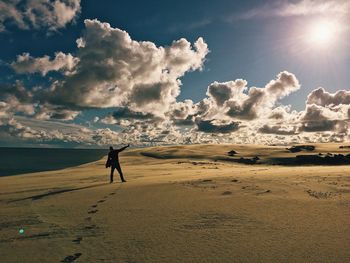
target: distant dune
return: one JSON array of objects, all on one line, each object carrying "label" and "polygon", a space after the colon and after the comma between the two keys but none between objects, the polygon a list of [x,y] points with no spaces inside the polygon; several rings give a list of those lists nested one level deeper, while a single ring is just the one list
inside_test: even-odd
[{"label": "distant dune", "polygon": [[[113,184],[108,184],[108,170],[104,168],[104,160],[62,170],[0,178],[1,192],[0,242],[1,262],[350,262],[350,166],[345,162],[350,151],[346,144],[312,144],[292,147],[252,145],[200,145],[155,147],[129,150],[122,153],[120,159],[128,183],[122,184],[118,181]],[[344,163],[321,163],[330,159],[345,159]]]},{"label": "distant dune", "polygon": [[350,165],[350,147],[338,144],[311,144],[307,145],[294,145],[290,147],[272,146],[244,145],[203,145],[181,146],[172,146],[160,148],[158,147],[146,149],[140,152],[143,156],[161,159],[206,159],[214,161],[223,161],[250,164],[262,164],[285,165],[300,165],[304,164],[313,165]]}]

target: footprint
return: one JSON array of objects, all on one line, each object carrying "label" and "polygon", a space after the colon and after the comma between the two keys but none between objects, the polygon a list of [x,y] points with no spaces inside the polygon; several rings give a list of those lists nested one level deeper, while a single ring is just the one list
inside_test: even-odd
[{"label": "footprint", "polygon": [[114,191],[113,193],[108,194],[110,195],[115,195]]},{"label": "footprint", "polygon": [[241,189],[254,190],[258,190],[258,187],[254,185],[247,185],[249,186],[245,186],[241,187]]},{"label": "footprint", "polygon": [[272,191],[270,190],[264,190],[266,191],[258,192],[257,195],[268,193],[269,193]]},{"label": "footprint", "polygon": [[85,226],[84,229],[91,230],[96,228],[96,225],[92,225],[88,226]]},{"label": "footprint", "polygon": [[237,179],[232,179],[231,182],[239,182],[239,180]]},{"label": "footprint", "polygon": [[106,201],[107,200],[101,199],[103,200],[99,200],[98,203],[102,203]]},{"label": "footprint", "polygon": [[83,238],[79,236],[80,237],[78,237],[74,240],[71,241],[75,243],[77,244],[81,244],[79,243],[81,242]]},{"label": "footprint", "polygon": [[83,254],[81,253],[75,253],[74,255],[70,255],[65,257],[61,262],[73,262],[77,259]]},{"label": "footprint", "polygon": [[223,195],[231,195],[233,193],[230,191],[226,191],[221,194]]},{"label": "footprint", "polygon": [[99,211],[96,209],[94,210],[88,211],[88,214],[93,214]]},{"label": "footprint", "polygon": [[97,204],[91,206],[92,208],[96,208],[97,206]]}]

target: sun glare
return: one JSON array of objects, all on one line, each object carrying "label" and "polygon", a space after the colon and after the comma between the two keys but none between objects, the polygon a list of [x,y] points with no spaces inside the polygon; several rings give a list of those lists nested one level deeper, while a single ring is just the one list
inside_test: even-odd
[{"label": "sun glare", "polygon": [[336,41],[336,37],[338,29],[338,25],[334,22],[330,21],[318,21],[311,25],[308,33],[306,37],[307,37],[308,40],[313,46],[326,47],[330,45],[335,41]]}]

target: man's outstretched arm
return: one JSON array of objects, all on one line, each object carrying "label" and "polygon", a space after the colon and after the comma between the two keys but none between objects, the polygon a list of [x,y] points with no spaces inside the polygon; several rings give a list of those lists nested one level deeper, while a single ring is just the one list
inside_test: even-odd
[{"label": "man's outstretched arm", "polygon": [[124,151],[124,150],[130,146],[129,143],[128,145],[119,149],[118,148],[118,152]]}]

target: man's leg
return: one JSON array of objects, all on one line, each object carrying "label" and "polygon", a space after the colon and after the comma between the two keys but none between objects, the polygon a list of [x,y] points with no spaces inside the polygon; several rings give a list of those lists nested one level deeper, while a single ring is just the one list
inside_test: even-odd
[{"label": "man's leg", "polygon": [[110,183],[114,182],[113,181],[114,172],[115,166],[113,165],[111,166],[110,179]]},{"label": "man's leg", "polygon": [[124,179],[122,171],[119,163],[117,163],[116,166],[116,168],[120,176],[122,182],[126,182],[126,180]]}]

